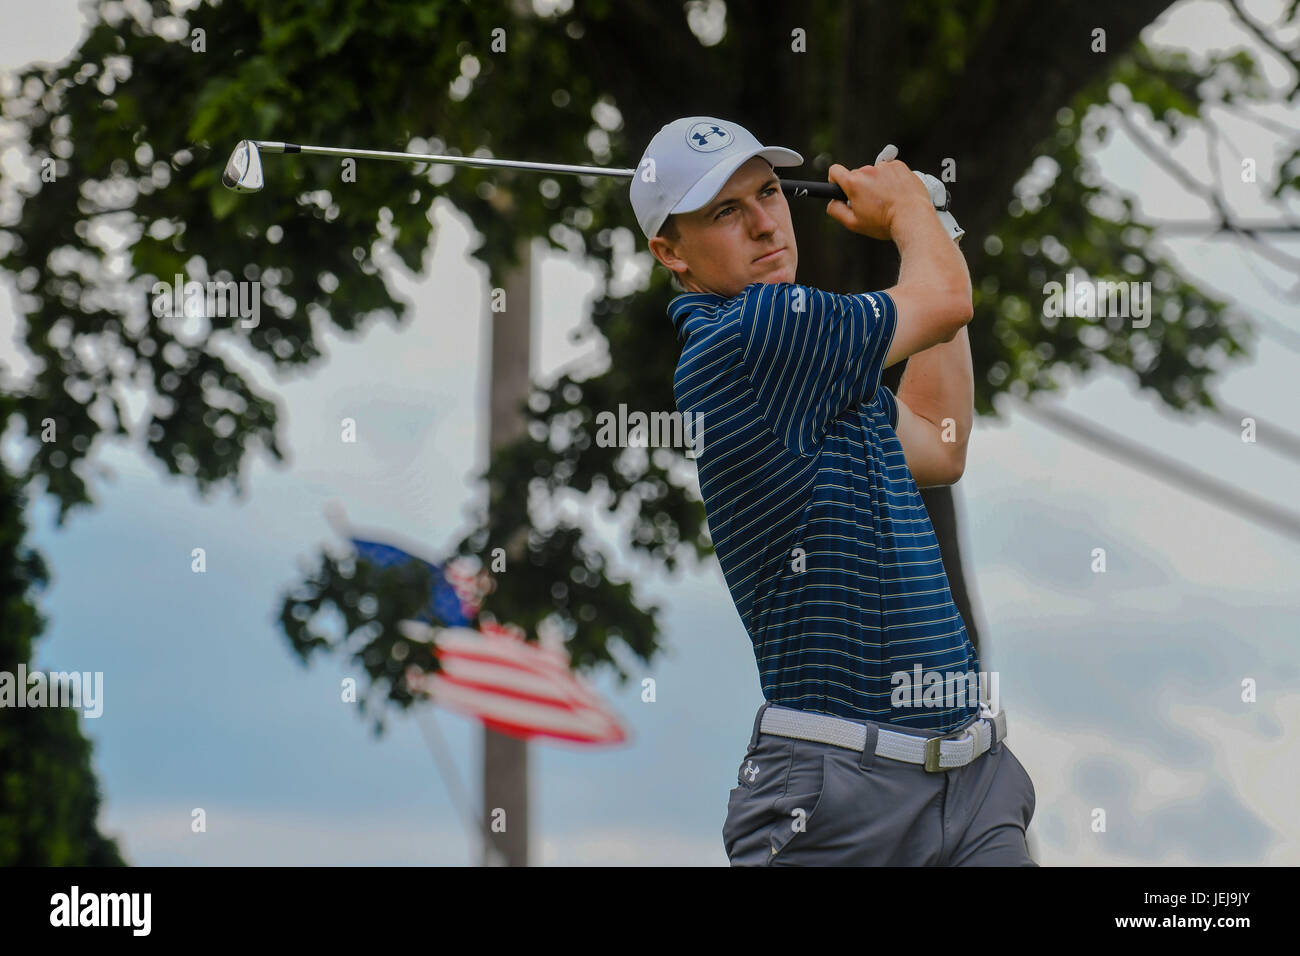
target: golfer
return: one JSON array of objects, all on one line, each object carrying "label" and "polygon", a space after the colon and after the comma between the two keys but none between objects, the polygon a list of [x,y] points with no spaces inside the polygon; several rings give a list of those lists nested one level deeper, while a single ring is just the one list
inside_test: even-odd
[{"label": "golfer", "polygon": [[[651,251],[683,291],[668,307],[682,350],[673,381],[676,404],[686,420],[702,422],[695,458],[710,532],[732,599],[753,644],[764,697],[730,797],[722,837],[731,865],[1032,865],[1024,836],[1036,803],[1032,781],[1005,743],[1006,715],[990,705],[976,654],[951,595],[936,537],[917,488],[955,483],[962,474],[973,417],[972,363],[965,326],[973,314],[968,268],[922,180],[888,150],[875,165],[851,170],[836,164],[827,173],[849,201],[831,200],[826,213],[851,232],[896,243],[901,259],[898,283],[882,292],[839,294],[796,284],[798,253],[789,207],[773,169],[804,162],[794,150],[765,146],[738,123],[695,115],[666,124],[648,145],[630,187],[631,202]],[[883,369],[910,357],[897,395],[880,383]]]}]

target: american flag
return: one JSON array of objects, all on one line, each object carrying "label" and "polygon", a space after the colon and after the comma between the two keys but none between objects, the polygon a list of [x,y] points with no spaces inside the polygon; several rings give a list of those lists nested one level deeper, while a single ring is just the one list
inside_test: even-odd
[{"label": "american flag", "polygon": [[503,734],[524,739],[543,737],[579,744],[617,744],[627,740],[627,733],[616,713],[569,667],[569,657],[560,643],[525,643],[521,629],[484,622],[478,630],[466,628],[436,629],[412,620],[398,624],[408,639],[432,641],[442,669],[433,675],[412,667],[407,675],[408,685],[422,691],[441,706],[477,717],[488,727]]},{"label": "american flag", "polygon": [[453,561],[445,567],[415,556],[397,546],[350,536],[350,541],[358,556],[379,568],[388,568],[413,562],[425,565],[432,573],[432,584],[429,604],[421,614],[419,619],[431,622],[440,621],[449,626],[468,626],[477,614],[481,592],[475,588],[475,576],[466,571],[463,562]]},{"label": "american flag", "polygon": [[408,640],[432,644],[442,670],[431,675],[414,666],[406,672],[408,686],[444,707],[479,718],[491,730],[522,739],[539,737],[584,745],[618,744],[627,740],[627,731],[618,716],[572,668],[561,638],[546,634],[539,643],[527,643],[522,627],[481,620],[477,630],[470,626],[477,617],[482,597],[494,586],[491,576],[457,559],[440,566],[391,545],[353,537],[351,541],[359,556],[383,568],[418,560],[434,571],[430,604],[417,620],[400,621],[399,628]]}]

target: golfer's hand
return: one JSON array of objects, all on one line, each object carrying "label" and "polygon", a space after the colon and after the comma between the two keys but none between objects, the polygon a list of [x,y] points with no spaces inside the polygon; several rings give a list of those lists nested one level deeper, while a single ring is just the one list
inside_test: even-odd
[{"label": "golfer's hand", "polygon": [[901,160],[886,158],[897,154],[889,146],[881,154],[876,164],[851,170],[839,164],[832,165],[827,172],[829,181],[839,186],[849,201],[830,200],[826,212],[850,231],[873,238],[885,240],[892,238],[893,225],[900,215],[914,214],[918,211],[933,215],[933,205],[925,185]]}]

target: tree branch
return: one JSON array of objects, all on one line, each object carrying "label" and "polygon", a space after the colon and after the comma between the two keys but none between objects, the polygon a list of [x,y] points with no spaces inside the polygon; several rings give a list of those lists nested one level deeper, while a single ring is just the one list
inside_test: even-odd
[{"label": "tree branch", "polygon": [[1248,232],[1290,234],[1300,235],[1300,223],[1280,222],[1269,222],[1250,220],[1239,220],[1234,223],[1225,223],[1220,220],[1144,220],[1144,224],[1172,232],[1199,233],[1206,232],[1233,231],[1233,225]]},{"label": "tree branch", "polygon": [[1300,62],[1290,50],[1280,46],[1245,11],[1238,0],[1227,0],[1228,5],[1240,21],[1258,40],[1290,66],[1297,76],[1297,80],[1287,95],[1288,100],[1295,98],[1300,91]]},{"label": "tree branch", "polygon": [[1252,122],[1267,130],[1289,137],[1297,134],[1296,128],[1279,122],[1270,118],[1258,116],[1241,107],[1235,108],[1229,107],[1223,102],[1206,104],[1207,106],[1221,109],[1230,114]]},{"label": "tree branch", "polygon": [[[1222,197],[1213,187],[1203,184],[1175,162],[1143,133],[1129,115],[1123,105],[1111,100],[1108,105],[1112,106],[1120,122],[1138,147],[1191,192],[1211,205],[1220,218],[1219,231],[1227,231],[1247,239],[1256,245],[1261,254],[1285,268],[1300,272],[1300,259],[1289,256],[1264,242],[1256,235],[1256,231],[1234,221],[1225,205]],[[1290,224],[1287,231],[1300,231],[1300,226]]]},{"label": "tree branch", "polygon": [[[1300,294],[1300,278],[1290,290],[1285,289],[1273,281],[1260,270],[1253,257],[1246,255],[1240,246],[1236,246],[1236,251],[1247,268],[1267,291],[1282,302],[1291,305]],[[1296,341],[1300,341],[1300,335],[1291,333],[1298,336]]]}]

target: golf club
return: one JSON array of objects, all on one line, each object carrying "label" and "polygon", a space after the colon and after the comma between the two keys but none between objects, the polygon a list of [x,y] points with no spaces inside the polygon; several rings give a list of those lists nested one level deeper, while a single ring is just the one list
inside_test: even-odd
[{"label": "golf club", "polygon": [[[264,185],[261,157],[263,153],[290,153],[365,158],[417,163],[439,163],[480,168],[507,168],[549,173],[610,176],[629,179],[636,175],[636,169],[542,163],[484,158],[423,154],[303,145],[270,141],[244,140],[239,142],[229,159],[222,175],[222,182],[227,188],[240,193],[258,192]],[[819,198],[848,200],[838,185],[829,182],[782,180],[782,191],[789,197],[809,196]]]}]

